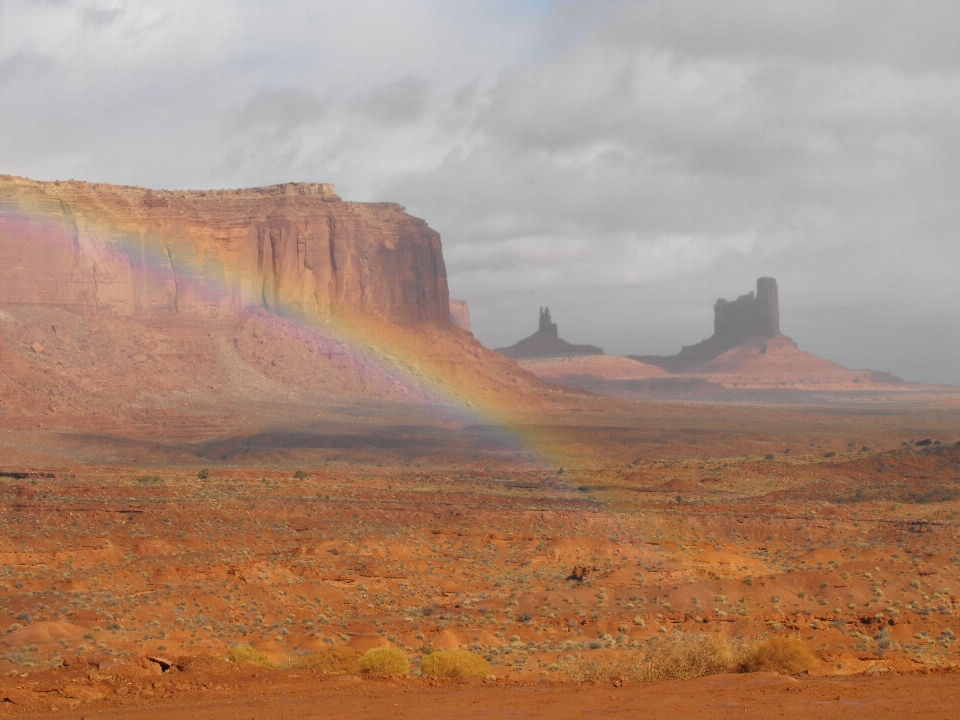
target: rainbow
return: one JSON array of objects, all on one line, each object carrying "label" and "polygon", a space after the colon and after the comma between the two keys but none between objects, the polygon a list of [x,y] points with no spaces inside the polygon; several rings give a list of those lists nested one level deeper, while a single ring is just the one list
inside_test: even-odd
[{"label": "rainbow", "polygon": [[[430,352],[431,334],[451,332],[435,326],[403,327],[374,313],[351,311],[324,311],[304,306],[301,295],[281,290],[271,298],[268,311],[284,321],[276,327],[306,333],[345,356],[356,366],[375,367],[386,381],[400,385],[429,413],[454,427],[480,427],[487,447],[519,455],[543,469],[571,463],[557,439],[539,427],[518,422],[517,395],[491,381],[491,375],[482,371],[483,362],[508,362],[477,345],[471,349],[473,367],[457,359]],[[242,257],[206,245],[158,222],[146,213],[140,218],[134,202],[121,217],[104,217],[102,208],[95,208],[92,219],[82,213],[71,216],[98,228],[94,232],[111,254],[123,256],[119,265],[134,269],[138,278],[158,292],[178,298],[189,297],[192,304],[221,308],[263,310],[264,304],[248,302],[263,281]],[[38,245],[46,246],[52,257],[63,254],[64,243],[76,243],[79,230],[66,224],[57,186],[0,176],[0,261],[18,252],[16,244],[31,243],[34,255]],[[41,287],[39,302],[65,301],[62,287]],[[150,193],[141,189],[64,183],[69,188],[109,188],[116,192]],[[106,276],[101,282],[120,282]],[[532,395],[544,392],[538,387]]]}]

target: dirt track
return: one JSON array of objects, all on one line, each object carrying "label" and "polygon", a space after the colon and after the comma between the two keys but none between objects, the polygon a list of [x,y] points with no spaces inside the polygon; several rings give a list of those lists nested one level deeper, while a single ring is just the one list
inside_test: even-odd
[{"label": "dirt track", "polygon": [[796,679],[770,674],[714,676],[691,681],[614,687],[608,684],[585,685],[491,686],[460,684],[443,686],[345,678],[338,681],[306,682],[299,688],[288,688],[282,693],[205,700],[198,698],[116,710],[75,710],[19,717],[45,717],[156,720],[213,720],[226,719],[289,720],[313,718],[430,718],[519,717],[563,719],[593,717],[628,718],[823,718],[848,718],[853,714],[873,720],[910,717],[955,718],[960,697],[960,678],[954,675],[901,676],[884,678]]}]

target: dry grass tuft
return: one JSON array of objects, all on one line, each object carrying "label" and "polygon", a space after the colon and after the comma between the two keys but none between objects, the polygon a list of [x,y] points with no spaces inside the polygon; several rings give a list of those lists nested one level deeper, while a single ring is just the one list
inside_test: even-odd
[{"label": "dry grass tuft", "polygon": [[264,667],[273,667],[273,663],[269,659],[265,653],[256,650],[246,643],[239,643],[230,646],[227,651],[226,656],[229,661],[238,665],[249,664]]},{"label": "dry grass tuft", "polygon": [[282,669],[314,671],[329,674],[354,674],[360,671],[359,661],[362,655],[353,648],[345,646],[334,646],[314,654],[290,659],[283,664]]},{"label": "dry grass tuft", "polygon": [[458,678],[475,677],[486,677],[489,673],[489,665],[483,657],[472,652],[460,650],[449,650],[435,652],[425,656],[422,661],[421,669],[424,674],[440,677]]},{"label": "dry grass tuft", "polygon": [[767,671],[773,671],[783,674],[795,674],[811,669],[817,665],[817,659],[808,646],[798,637],[776,636],[759,643],[744,663],[744,667],[748,672]]},{"label": "dry grass tuft", "polygon": [[361,672],[379,675],[398,676],[406,675],[409,671],[409,664],[405,653],[397,647],[385,647],[372,649],[363,654],[359,661],[359,668]]},{"label": "dry grass tuft", "polygon": [[734,666],[740,653],[740,648],[724,635],[716,634],[696,633],[698,634],[677,634],[656,644],[650,651],[643,668],[641,680],[649,681],[675,679],[689,679],[726,672]]},{"label": "dry grass tuft", "polygon": [[729,671],[737,667],[748,652],[746,645],[718,634],[678,634],[655,642],[644,652],[635,652],[619,657],[601,660],[580,658],[566,668],[567,673],[574,682],[593,681],[604,682],[619,679],[641,682],[649,682],[661,680],[690,679]]}]

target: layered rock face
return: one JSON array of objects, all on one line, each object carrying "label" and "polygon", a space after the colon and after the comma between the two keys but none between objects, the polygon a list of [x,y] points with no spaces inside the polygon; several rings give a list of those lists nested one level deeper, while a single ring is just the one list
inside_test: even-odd
[{"label": "layered rock face", "polygon": [[450,314],[450,320],[452,324],[468,332],[471,332],[471,325],[469,309],[467,302],[462,300],[454,299],[449,300]]},{"label": "layered rock face", "polygon": [[56,305],[80,311],[127,315],[221,314],[251,308],[321,314],[342,311],[370,312],[396,322],[450,324],[448,289],[439,235],[395,203],[344,203],[327,184],[293,184],[242,190],[172,192],[76,182],[42,183],[0,175],[0,305]]},{"label": "layered rock face", "polygon": [[554,358],[595,355],[603,355],[604,351],[600,348],[589,345],[574,345],[559,338],[557,325],[551,321],[549,307],[541,307],[540,311],[538,332],[506,348],[498,348],[496,351],[514,360],[545,358]]}]

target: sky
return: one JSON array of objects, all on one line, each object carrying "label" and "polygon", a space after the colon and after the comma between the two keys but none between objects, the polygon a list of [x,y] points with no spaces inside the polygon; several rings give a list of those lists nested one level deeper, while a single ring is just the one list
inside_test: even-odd
[{"label": "sky", "polygon": [[712,303],[749,292],[760,275],[778,279],[782,330],[804,349],[853,368],[884,370],[914,381],[960,383],[960,4],[954,0],[787,0],[561,0],[270,0],[0,0],[0,172],[43,180],[72,179],[173,189],[259,186],[292,181],[331,182],[344,200],[398,202],[441,233],[452,296],[469,302],[476,337],[491,348],[508,345],[537,330],[538,306],[549,306],[563,338],[618,354],[671,354],[712,334]]}]

